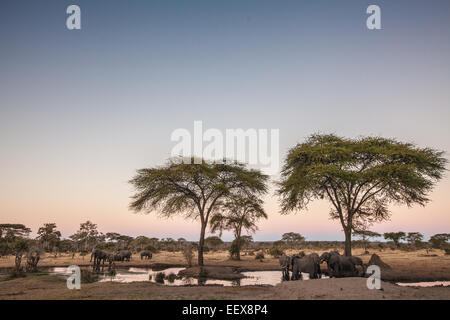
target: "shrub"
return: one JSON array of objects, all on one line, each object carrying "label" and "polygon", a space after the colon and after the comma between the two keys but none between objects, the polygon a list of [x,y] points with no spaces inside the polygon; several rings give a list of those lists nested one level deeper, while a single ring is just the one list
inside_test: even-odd
[{"label": "shrub", "polygon": [[154,246],[150,245],[148,245],[144,247],[144,250],[150,251],[152,253],[158,253],[158,248],[157,250]]},{"label": "shrub", "polygon": [[99,280],[99,276],[98,273],[93,272],[89,270],[83,269],[81,269],[81,283],[91,283],[96,282]]},{"label": "shrub", "polygon": [[450,255],[450,248],[446,248],[444,249],[445,251],[445,255]]},{"label": "shrub", "polygon": [[238,248],[236,240],[234,240],[231,244],[229,250],[228,249],[230,256],[230,258],[233,259],[237,259],[238,252]]},{"label": "shrub", "polygon": [[201,267],[200,266],[199,277],[200,278],[206,278],[208,274],[205,268]]},{"label": "shrub", "polygon": [[176,278],[177,277],[175,273],[171,273],[165,277],[170,283],[173,283]]},{"label": "shrub", "polygon": [[194,254],[192,245],[191,245],[187,244],[189,245],[184,246],[183,251],[183,255],[189,267],[191,267],[193,263]]},{"label": "shrub", "polygon": [[22,269],[18,270],[17,269],[13,269],[6,275],[5,280],[10,280],[22,277],[26,277],[26,275],[23,271]]},{"label": "shrub", "polygon": [[269,249],[269,254],[273,256],[274,258],[278,258],[285,253],[284,252],[284,251],[278,247],[271,247],[273,248]]},{"label": "shrub", "polygon": [[262,261],[264,258],[264,254],[262,252],[258,252],[255,257],[256,260],[258,260]]},{"label": "shrub", "polygon": [[165,274],[162,272],[158,272],[155,276],[155,281],[158,283],[164,283]]}]

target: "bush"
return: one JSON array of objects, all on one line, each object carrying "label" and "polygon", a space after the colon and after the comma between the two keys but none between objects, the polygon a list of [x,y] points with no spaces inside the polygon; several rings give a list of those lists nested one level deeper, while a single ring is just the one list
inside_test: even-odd
[{"label": "bush", "polygon": [[13,269],[6,275],[5,280],[10,280],[18,278],[26,277],[26,274],[21,270]]},{"label": "bush", "polygon": [[159,252],[158,249],[157,250],[154,246],[150,245],[148,245],[144,247],[144,250],[150,251],[152,253],[157,253]]},{"label": "bush", "polygon": [[165,277],[170,283],[173,283],[177,276],[176,277],[175,273],[171,273]]},{"label": "bush", "polygon": [[238,248],[236,240],[234,240],[231,244],[229,250],[228,249],[230,256],[230,258],[233,259],[237,259],[238,252]]},{"label": "bush", "polygon": [[274,258],[278,258],[285,253],[284,252],[284,251],[278,247],[271,247],[273,248],[269,249],[269,254],[273,256]]},{"label": "bush", "polygon": [[98,281],[99,280],[99,276],[98,273],[93,272],[89,270],[83,269],[81,269],[81,283],[93,283]]},{"label": "bush", "polygon": [[201,267],[200,266],[199,277],[200,278],[206,278],[208,274],[205,268]]},{"label": "bush", "polygon": [[450,255],[450,248],[445,248],[444,251],[445,251],[445,255]]},{"label": "bush", "polygon": [[261,252],[260,252],[256,254],[255,259],[258,260],[262,261],[264,258],[264,254]]},{"label": "bush", "polygon": [[158,272],[155,276],[155,280],[157,283],[161,283],[163,284],[164,282],[165,274],[162,272]]},{"label": "bush", "polygon": [[187,244],[183,249],[183,255],[189,267],[191,267],[193,263],[194,254],[192,245]]}]

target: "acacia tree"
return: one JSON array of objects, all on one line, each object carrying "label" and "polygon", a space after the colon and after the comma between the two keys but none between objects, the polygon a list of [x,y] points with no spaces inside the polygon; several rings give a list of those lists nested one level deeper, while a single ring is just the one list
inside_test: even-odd
[{"label": "acacia tree", "polygon": [[0,256],[9,254],[14,252],[12,245],[17,238],[24,238],[28,237],[29,233],[31,233],[31,229],[22,224],[0,224]]},{"label": "acacia tree", "polygon": [[416,246],[420,245],[424,237],[423,234],[422,234],[418,232],[409,232],[406,236],[405,238],[407,242],[411,245],[415,245]]},{"label": "acacia tree", "polygon": [[281,240],[285,242],[289,248],[293,249],[295,247],[301,243],[305,241],[305,237],[298,233],[290,232],[286,233],[284,233]]},{"label": "acacia tree", "polygon": [[262,206],[262,200],[254,197],[245,197],[239,196],[231,199],[224,206],[224,211],[214,215],[211,220],[211,232],[214,233],[218,231],[221,233],[225,230],[231,230],[234,234],[235,239],[232,244],[231,253],[231,257],[237,260],[240,260],[240,253],[242,246],[241,236],[243,228],[248,232],[254,232],[258,229],[256,224],[259,219],[267,219],[267,215]]},{"label": "acacia tree", "polygon": [[394,243],[396,247],[398,247],[400,246],[400,242],[401,240],[405,240],[406,234],[405,232],[400,231],[398,232],[394,232],[384,233],[383,235],[385,240],[392,240]]},{"label": "acacia tree", "polygon": [[450,233],[445,233],[441,234],[436,234],[430,237],[429,241],[433,248],[437,248],[440,249],[445,248],[448,243],[448,242],[450,239]]},{"label": "acacia tree", "polygon": [[373,231],[368,230],[354,229],[353,231],[353,235],[361,238],[363,245],[364,252],[367,252],[367,246],[370,239],[373,238],[381,237],[381,234],[378,233]]},{"label": "acacia tree", "polygon": [[168,217],[178,214],[188,218],[200,221],[200,236],[198,248],[198,265],[203,266],[203,249],[206,229],[212,216],[223,204],[226,199],[238,194],[257,197],[267,191],[266,181],[269,178],[258,170],[248,169],[243,165],[238,163],[209,163],[205,161],[196,161],[192,160],[188,163],[179,159],[169,159],[168,163],[161,167],[139,169],[135,177],[130,182],[136,190],[129,208],[137,212],[142,211],[147,212],[158,211],[161,216]]},{"label": "acacia tree", "polygon": [[52,252],[55,247],[60,240],[61,236],[61,232],[57,230],[56,229],[56,224],[54,223],[47,223],[43,225],[45,226],[39,228],[37,233],[38,235],[37,239],[41,242],[44,248],[47,252]]},{"label": "acacia tree", "polygon": [[86,223],[81,223],[78,231],[74,234],[69,237],[72,240],[76,242],[80,251],[85,252],[89,251],[94,247],[96,243],[100,242],[104,236],[97,230],[97,225],[89,221],[84,222]]},{"label": "acacia tree", "polygon": [[429,200],[428,195],[437,181],[441,179],[447,162],[442,152],[428,148],[419,148],[412,144],[379,137],[367,137],[355,139],[348,139],[333,135],[324,135],[316,134],[309,137],[304,143],[298,144],[289,151],[283,167],[277,193],[281,197],[282,211],[285,214],[295,210],[305,209],[310,201],[317,199],[326,199],[332,204],[331,217],[340,221],[345,235],[345,255],[351,255],[351,238],[354,221],[367,219],[371,223],[388,219],[390,214],[388,206],[393,203],[410,206],[414,204],[425,205]]}]

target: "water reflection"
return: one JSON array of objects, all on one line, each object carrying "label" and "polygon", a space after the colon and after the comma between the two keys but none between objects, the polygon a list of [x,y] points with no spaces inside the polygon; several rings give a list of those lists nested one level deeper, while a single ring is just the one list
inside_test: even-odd
[{"label": "water reflection", "polygon": [[444,286],[450,286],[450,281],[435,281],[431,282],[425,282],[407,283],[396,283],[397,285],[407,287],[425,287]]},{"label": "water reflection", "polygon": [[[275,286],[283,281],[281,271],[253,271],[243,272],[244,278],[233,280],[223,280],[204,278],[199,279],[191,277],[185,277],[181,278],[177,277],[168,278],[169,275],[176,275],[186,268],[169,268],[161,270],[154,270],[150,268],[134,267],[116,269],[115,275],[101,274],[99,282],[119,282],[126,283],[144,281],[156,282],[156,275],[159,273],[163,273],[165,277],[163,284],[170,286],[203,285],[241,286],[258,285],[264,285]],[[67,268],[56,267],[51,269],[51,273],[62,275],[68,275]],[[302,272],[303,280],[309,280],[309,275]]]}]

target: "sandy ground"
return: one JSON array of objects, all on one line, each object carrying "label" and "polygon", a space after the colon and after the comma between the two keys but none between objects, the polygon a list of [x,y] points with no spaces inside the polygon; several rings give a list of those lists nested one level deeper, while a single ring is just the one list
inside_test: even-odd
[{"label": "sandy ground", "polygon": [[382,282],[382,290],[368,290],[366,284],[366,278],[351,278],[327,279],[285,282],[273,287],[261,287],[257,286],[239,287],[222,287],[216,286],[194,287],[170,287],[148,282],[122,283],[102,283],[82,284],[81,290],[70,290],[66,288],[65,280],[60,277],[47,275],[40,275],[0,282],[0,299],[133,299],[231,299],[235,300],[296,299],[306,300],[311,299],[341,299],[345,300],[356,299],[369,299],[373,300],[384,299],[388,300],[423,299],[450,299],[450,287],[417,288],[405,287],[400,287],[390,283]]},{"label": "sandy ground", "polygon": [[[425,250],[420,250],[408,252],[397,250],[371,250],[369,255],[362,255],[363,249],[353,249],[353,255],[358,256],[363,259],[364,263],[368,262],[372,253],[378,254],[384,262],[390,265],[393,271],[382,275],[382,279],[389,281],[404,281],[409,282],[446,280],[450,282],[450,256],[445,254],[443,250],[432,250],[427,253]],[[262,262],[249,255],[243,255],[240,261],[229,260],[227,251],[218,251],[205,254],[205,265],[214,266],[225,266],[236,267],[243,271],[272,270],[279,270],[279,263],[278,259],[272,258],[269,254],[265,254],[265,258]],[[152,260],[141,260],[138,255],[133,255],[131,262],[116,262],[117,267],[132,266],[147,266],[151,267],[178,266],[182,267],[186,266],[186,262],[180,252],[160,252],[153,255]],[[89,262],[90,256],[81,257],[78,254],[73,260],[70,254],[55,258],[49,255],[45,255],[39,263],[39,267],[52,266],[67,266],[71,265],[88,266]],[[9,268],[13,267],[14,263],[14,257],[10,256],[0,258],[0,269]],[[299,251],[288,250],[286,254],[291,254]],[[314,250],[320,254],[325,251],[331,250]],[[314,251],[313,250],[305,250],[306,254]],[[325,263],[321,267],[326,268]]]}]

